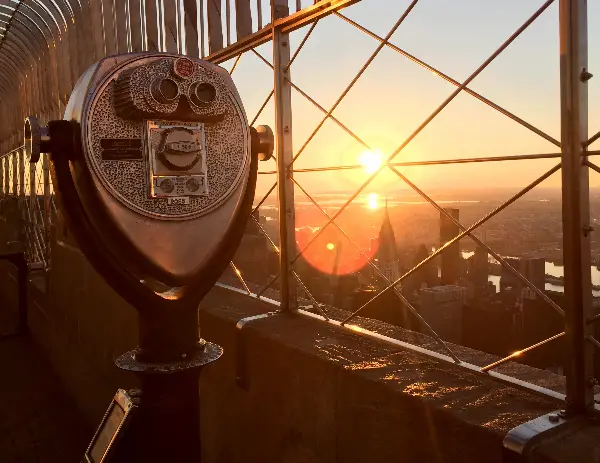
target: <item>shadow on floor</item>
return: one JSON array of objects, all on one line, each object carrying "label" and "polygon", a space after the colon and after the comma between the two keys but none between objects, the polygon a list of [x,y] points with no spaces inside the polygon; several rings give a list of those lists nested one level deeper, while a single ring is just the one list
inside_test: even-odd
[{"label": "shadow on floor", "polygon": [[92,432],[44,358],[43,354],[30,338],[23,336],[1,339],[0,345],[0,463],[61,463],[80,462]]}]

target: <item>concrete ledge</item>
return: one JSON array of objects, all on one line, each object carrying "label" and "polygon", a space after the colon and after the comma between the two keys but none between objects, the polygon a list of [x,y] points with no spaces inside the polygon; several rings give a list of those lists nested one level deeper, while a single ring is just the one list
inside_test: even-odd
[{"label": "concrete ledge", "polygon": [[[298,314],[279,314],[251,321],[240,330],[236,326],[241,319],[271,311],[272,307],[220,288],[215,288],[201,305],[201,336],[224,347],[224,357],[204,370],[201,383],[204,462],[310,463],[317,462],[371,463],[382,462],[501,462],[503,437],[512,428],[535,417],[560,408],[558,403],[505,385],[447,363]],[[96,426],[116,388],[135,385],[133,376],[122,374],[113,364],[114,357],[136,345],[136,314],[93,271],[81,255],[78,260],[69,249],[52,250],[54,270],[46,286],[31,282],[29,323],[34,336],[92,426]],[[368,327],[431,346],[431,339],[382,324]],[[556,381],[555,375],[526,367],[506,366],[550,384]],[[13,289],[4,267],[0,276],[0,301],[10,301]],[[488,361],[487,354],[465,351],[473,363]]]},{"label": "concrete ledge", "polygon": [[[239,319],[272,310],[267,306],[216,287],[203,305],[201,321],[204,337],[225,347],[225,357],[205,371],[202,384],[204,443],[207,462],[252,461],[260,462],[430,462],[502,462],[502,440],[512,427],[557,408],[559,403],[503,385],[477,374],[299,315],[281,314],[251,322],[239,332],[235,326]],[[236,376],[243,370],[249,377],[248,391],[236,385]]]}]

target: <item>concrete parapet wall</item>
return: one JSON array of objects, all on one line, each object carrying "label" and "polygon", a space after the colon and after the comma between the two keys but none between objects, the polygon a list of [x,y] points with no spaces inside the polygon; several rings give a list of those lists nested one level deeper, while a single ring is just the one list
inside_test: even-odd
[{"label": "concrete parapet wall", "polygon": [[[502,462],[502,440],[509,429],[533,418],[556,409],[557,403],[498,383],[491,379],[387,343],[298,314],[279,314],[250,321],[241,330],[235,326],[241,319],[272,310],[268,306],[216,287],[202,304],[200,323],[203,337],[224,347],[226,353],[219,361],[204,370],[201,384],[204,463],[271,463],[483,462]],[[53,248],[53,269],[48,277],[34,278],[30,285],[29,322],[33,336],[46,352],[53,366],[92,425],[96,426],[116,388],[134,386],[134,377],[117,371],[113,359],[136,344],[136,313],[105,285],[76,249],[56,244]],[[14,303],[15,282],[7,275],[12,271],[5,264],[0,269],[0,300],[3,306]]]}]

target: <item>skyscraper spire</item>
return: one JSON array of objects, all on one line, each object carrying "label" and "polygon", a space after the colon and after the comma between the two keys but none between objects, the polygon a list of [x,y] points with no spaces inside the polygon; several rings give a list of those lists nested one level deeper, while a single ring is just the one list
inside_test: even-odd
[{"label": "skyscraper spire", "polygon": [[386,199],[384,212],[384,216],[379,234],[379,248],[377,254],[378,260],[396,260],[396,247],[395,234],[390,219],[388,205],[388,199],[386,195]]}]

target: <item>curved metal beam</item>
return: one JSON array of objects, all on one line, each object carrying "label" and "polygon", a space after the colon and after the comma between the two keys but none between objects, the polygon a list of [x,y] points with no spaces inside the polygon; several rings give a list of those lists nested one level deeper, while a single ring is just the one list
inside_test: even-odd
[{"label": "curved metal beam", "polygon": [[[38,42],[42,45],[42,50],[45,43],[46,50],[51,47],[43,31],[39,26],[39,25],[32,20],[28,17],[21,11],[19,11],[20,15],[18,18],[15,14],[14,20],[25,27],[31,34],[37,36],[35,37],[41,36],[43,40],[43,44],[38,38]],[[34,25],[35,29],[31,29],[26,22],[21,20],[21,16],[22,17],[29,22]]]},{"label": "curved metal beam", "polygon": [[[68,27],[69,23],[66,18],[61,7],[56,1],[57,0],[46,0],[51,3],[53,7],[57,10],[63,21],[65,28],[65,32]],[[72,17],[71,13],[68,14]]]},{"label": "curved metal beam", "polygon": [[[23,2],[22,6],[32,12],[34,16],[38,18],[49,32],[51,37],[54,44],[56,43],[56,38],[53,33],[52,29],[43,16],[36,10],[27,4]],[[25,16],[36,25],[38,29],[42,30],[41,26],[31,18],[27,15],[25,13],[22,8],[18,11]]]},{"label": "curved metal beam", "polygon": [[[35,3],[34,4],[38,6],[51,18],[60,34],[61,34],[61,28],[55,16],[42,0],[31,0]],[[65,24],[65,29],[66,27],[66,21]]]},{"label": "curved metal beam", "polygon": [[12,39],[14,41],[18,40],[24,47],[26,47],[30,55],[35,59],[36,55],[35,51],[36,47],[31,43],[31,37],[24,35],[22,31],[18,27],[14,17],[13,21],[10,26],[10,29],[7,29],[7,35],[4,39],[5,42]]},{"label": "curved metal beam", "polygon": [[2,51],[9,50],[12,52],[13,57],[15,57],[17,61],[19,61],[20,65],[24,67],[29,67],[28,63],[27,62],[23,57],[23,55],[27,56],[28,55],[26,51],[24,50],[20,50],[21,52],[20,54],[19,51],[14,49],[13,45],[17,45],[15,44],[17,43],[6,40],[4,40],[2,44]]}]

